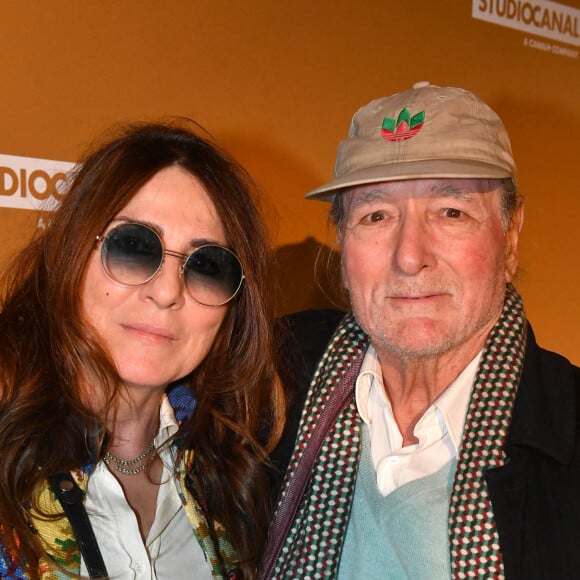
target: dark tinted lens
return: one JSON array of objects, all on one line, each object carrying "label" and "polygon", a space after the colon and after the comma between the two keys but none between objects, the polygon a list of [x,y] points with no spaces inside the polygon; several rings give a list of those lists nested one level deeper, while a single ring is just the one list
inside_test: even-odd
[{"label": "dark tinted lens", "polygon": [[113,280],[126,285],[139,285],[148,281],[157,271],[162,261],[163,251],[161,242],[157,234],[149,228],[140,224],[124,224],[116,227],[107,234],[103,241],[101,255],[103,266]]},{"label": "dark tinted lens", "polygon": [[243,276],[242,267],[236,255],[225,248],[218,246],[203,246],[194,252],[188,259],[184,268],[184,279],[187,290],[194,300],[202,304],[212,306],[218,306],[226,303],[236,294],[241,284]]}]

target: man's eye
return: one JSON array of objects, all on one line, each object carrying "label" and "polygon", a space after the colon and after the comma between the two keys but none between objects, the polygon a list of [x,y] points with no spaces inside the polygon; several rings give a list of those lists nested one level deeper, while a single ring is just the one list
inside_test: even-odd
[{"label": "man's eye", "polygon": [[462,211],[454,208],[446,208],[443,212],[443,216],[450,218],[454,218],[456,219],[461,217],[464,215]]},{"label": "man's eye", "polygon": [[386,219],[386,214],[382,211],[376,211],[367,215],[363,218],[363,222],[370,223],[377,223],[382,221]]}]

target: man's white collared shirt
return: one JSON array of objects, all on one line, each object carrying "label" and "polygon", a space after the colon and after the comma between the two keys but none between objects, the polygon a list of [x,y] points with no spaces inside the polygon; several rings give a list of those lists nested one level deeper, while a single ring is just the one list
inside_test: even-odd
[{"label": "man's white collared shirt", "polygon": [[402,447],[403,438],[394,417],[391,404],[384,389],[381,369],[375,349],[371,345],[365,356],[355,387],[355,394],[358,411],[369,430],[372,461],[375,468],[379,492],[385,496],[404,484],[435,473],[457,455],[460,443],[473,384],[481,356],[481,351],[425,412],[415,426],[414,434],[419,443]]}]

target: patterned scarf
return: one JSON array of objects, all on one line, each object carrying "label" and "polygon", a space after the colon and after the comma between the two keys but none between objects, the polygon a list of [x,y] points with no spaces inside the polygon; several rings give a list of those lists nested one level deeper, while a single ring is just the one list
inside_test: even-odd
[{"label": "patterned scarf", "polygon": [[[344,538],[350,513],[361,447],[360,420],[353,395],[348,400],[327,432],[319,453],[310,468],[310,477],[301,497],[296,497],[292,482],[318,421],[337,388],[342,389],[341,378],[353,363],[360,365],[368,344],[368,338],[349,314],[340,325],[319,364],[304,408],[295,448],[286,477],[270,540],[274,548],[271,569],[262,570],[261,578],[336,578]],[[497,531],[483,473],[487,469],[503,465],[506,459],[503,450],[524,358],[526,326],[521,300],[514,288],[508,285],[503,311],[485,345],[467,414],[463,442],[460,450],[449,510],[450,558],[453,578],[503,578],[503,568]],[[350,380],[350,389],[354,393],[354,380]],[[277,531],[283,529],[282,537],[276,538]]]},{"label": "patterned scarf", "polygon": [[461,448],[450,503],[449,522],[452,574],[454,578],[504,578],[498,535],[491,505],[483,475],[484,470],[505,465],[504,445],[511,420],[513,404],[516,394],[524,359],[527,327],[520,298],[511,286],[508,290],[502,314],[489,336],[478,371],[468,409]]}]

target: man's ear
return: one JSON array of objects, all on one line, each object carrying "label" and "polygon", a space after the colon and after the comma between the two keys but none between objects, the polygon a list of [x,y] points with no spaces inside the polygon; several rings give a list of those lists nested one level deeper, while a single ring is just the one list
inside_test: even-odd
[{"label": "man's ear", "polygon": [[523,201],[520,201],[512,214],[506,234],[506,251],[505,270],[506,282],[512,282],[518,266],[518,248],[519,236],[524,220],[524,206]]},{"label": "man's ear", "polygon": [[342,285],[345,290],[349,291],[349,287],[347,279],[343,260],[341,259],[341,275]]},{"label": "man's ear", "polygon": [[341,274],[341,279],[342,285],[344,289],[349,290],[347,282],[346,274],[344,264],[343,253],[343,249],[344,229],[336,227],[336,243],[339,249],[340,264]]}]

